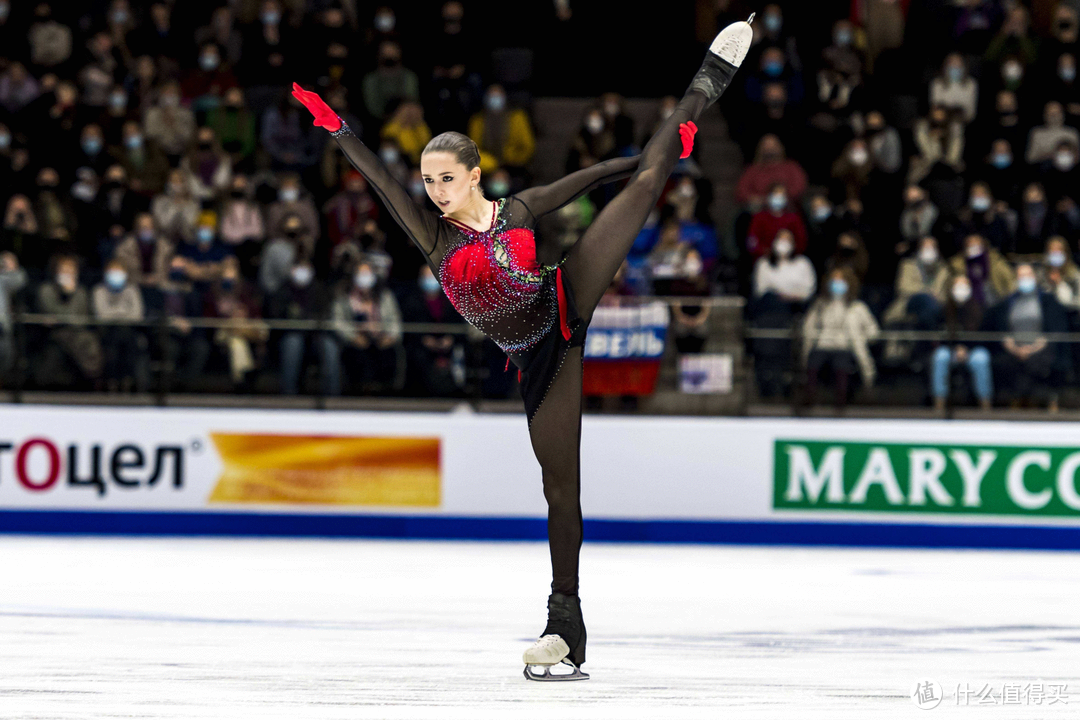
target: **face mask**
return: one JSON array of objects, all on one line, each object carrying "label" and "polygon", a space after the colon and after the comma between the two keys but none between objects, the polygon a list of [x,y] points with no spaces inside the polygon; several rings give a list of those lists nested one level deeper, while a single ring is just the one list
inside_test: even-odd
[{"label": "face mask", "polygon": [[586,127],[591,134],[598,134],[604,129],[604,123],[603,119],[592,115],[586,122]]},{"label": "face mask", "polygon": [[5,149],[9,147],[11,142],[11,138],[10,134],[4,133],[0,135],[0,149]]},{"label": "face mask", "polygon": [[768,204],[771,210],[775,212],[780,212],[786,207],[787,203],[786,195],[782,194],[771,194],[768,199]]},{"label": "face mask", "polygon": [[160,99],[160,104],[164,107],[171,108],[179,106],[179,96],[171,94],[163,95]]},{"label": "face mask", "polygon": [[71,273],[59,273],[56,278],[58,285],[66,292],[71,293],[76,289],[77,283],[77,279],[75,275]]},{"label": "face mask", "polygon": [[869,160],[868,152],[864,149],[857,149],[850,151],[849,157],[852,163],[858,166],[864,165]]},{"label": "face mask", "polygon": [[506,97],[501,94],[490,94],[486,100],[486,105],[488,109],[494,112],[502,111],[505,107],[506,103]]},{"label": "face mask", "polygon": [[1011,155],[1005,154],[994,154],[991,159],[991,164],[998,169],[1004,169],[1008,167],[1012,164],[1012,159]]},{"label": "face mask", "polygon": [[425,275],[420,280],[419,284],[422,290],[426,293],[433,294],[439,291],[440,285],[437,279],[432,275]]},{"label": "face mask", "polygon": [[380,156],[384,164],[391,165],[397,163],[399,158],[399,151],[395,148],[388,147],[380,149]]},{"label": "face mask", "polygon": [[199,244],[204,245],[210,244],[214,238],[214,230],[211,228],[206,226],[198,228],[196,235]]},{"label": "face mask", "polygon": [[115,94],[110,96],[109,102],[111,107],[118,109],[122,109],[126,107],[127,103],[127,99],[126,95],[120,94]]},{"label": "face mask", "polygon": [[1053,267],[1059,268],[1064,266],[1066,261],[1065,253],[1061,251],[1052,251],[1048,253],[1047,258],[1048,263]]},{"label": "face mask", "polygon": [[489,183],[488,188],[493,195],[497,197],[505,197],[509,190],[509,183],[501,180],[494,180]]},{"label": "face mask", "polygon": [[276,11],[266,11],[261,14],[260,18],[263,23],[267,25],[276,25],[281,21],[280,13]]},{"label": "face mask", "polygon": [[183,183],[170,183],[167,187],[167,192],[171,195],[179,195],[183,193],[184,187]]},{"label": "face mask", "polygon": [[244,199],[246,194],[244,189],[240,188],[241,189],[234,189],[230,191],[230,196],[234,199],[240,200]]},{"label": "face mask", "polygon": [[966,254],[968,258],[975,259],[981,257],[985,251],[981,245],[974,245],[972,246],[968,246],[966,250]]},{"label": "face mask", "polygon": [[919,257],[920,262],[926,265],[932,265],[938,260],[939,256],[937,249],[932,247],[927,247],[920,250],[918,258]]},{"label": "face mask", "polygon": [[836,33],[834,38],[837,45],[841,47],[848,46],[852,40],[852,35],[850,31],[846,30],[841,30]]},{"label": "face mask", "polygon": [[96,138],[88,138],[82,141],[82,149],[89,155],[95,155],[100,152],[102,145],[102,141]]},{"label": "face mask", "polygon": [[127,11],[122,9],[117,9],[112,12],[111,15],[112,22],[116,24],[123,24],[127,22],[129,17]]},{"label": "face mask", "polygon": [[773,248],[777,256],[782,259],[790,257],[794,249],[793,244],[789,239],[778,239],[773,244]]},{"label": "face mask", "polygon": [[696,257],[689,257],[685,263],[685,271],[688,277],[696,277],[702,272],[703,266],[701,260]]},{"label": "face mask", "polygon": [[957,83],[961,81],[963,77],[964,73],[964,69],[960,67],[953,66],[948,68],[947,73],[948,79],[952,82]]},{"label": "face mask", "polygon": [[766,74],[771,77],[777,77],[783,72],[783,63],[775,61],[772,61],[765,63],[763,69]]},{"label": "face mask", "polygon": [[393,30],[396,24],[396,19],[393,14],[385,13],[381,13],[375,16],[374,24],[378,32],[387,33]]},{"label": "face mask", "polygon": [[782,17],[775,14],[770,14],[765,16],[764,23],[766,30],[772,33],[778,32],[782,26]]},{"label": "face mask", "polygon": [[1020,292],[1024,294],[1030,294],[1034,292],[1036,288],[1036,281],[1034,277],[1028,276],[1018,279],[1017,285]]},{"label": "face mask", "polygon": [[1062,171],[1066,171],[1071,170],[1075,163],[1072,153],[1068,152],[1060,152],[1055,155],[1054,160],[1054,164],[1056,168]]},{"label": "face mask", "polygon": [[610,102],[604,104],[603,109],[604,113],[609,119],[613,119],[619,115],[619,111],[620,109],[617,103]]},{"label": "face mask", "polygon": [[1018,63],[1009,63],[1003,67],[1002,75],[1007,81],[1014,82],[1019,81],[1023,75],[1023,67]]},{"label": "face mask", "polygon": [[979,195],[971,198],[970,204],[972,209],[977,212],[984,212],[989,209],[991,202],[989,197]]},{"label": "face mask", "polygon": [[225,292],[231,292],[236,286],[236,281],[231,278],[226,279],[222,279],[220,285],[221,289]]},{"label": "face mask", "polygon": [[1076,75],[1076,68],[1073,66],[1064,66],[1059,69],[1059,77],[1065,82],[1074,82]]},{"label": "face mask", "polygon": [[376,281],[374,274],[368,271],[363,271],[356,274],[354,278],[354,282],[357,288],[364,290],[370,289],[375,285]]},{"label": "face mask", "polygon": [[127,277],[126,273],[122,270],[110,270],[105,273],[105,281],[108,287],[114,292],[122,290],[126,283]]},{"label": "face mask", "polygon": [[219,60],[217,56],[210,54],[200,56],[199,65],[205,71],[214,71],[219,65]]},{"label": "face mask", "polygon": [[182,282],[186,280],[186,272],[182,269],[177,268],[171,270],[169,274],[170,281],[178,282]]},{"label": "face mask", "polygon": [[285,202],[296,202],[299,197],[299,189],[288,187],[290,188],[282,188],[279,193],[280,199]]},{"label": "face mask", "polygon": [[143,137],[140,135],[132,135],[125,138],[124,143],[127,148],[132,149],[138,149],[142,147],[143,143]]},{"label": "face mask", "polygon": [[846,296],[848,289],[848,283],[844,280],[839,278],[835,278],[830,281],[829,289],[831,294],[834,298],[838,298]]},{"label": "face mask", "polygon": [[426,192],[425,184],[423,180],[411,180],[408,187],[410,193],[414,198],[418,198],[424,195]]},{"label": "face mask", "polygon": [[304,287],[308,285],[313,278],[314,273],[312,268],[309,266],[300,266],[292,268],[291,275],[293,281],[297,286]]},{"label": "face mask", "polygon": [[89,184],[84,182],[80,182],[73,185],[71,189],[71,192],[74,197],[84,202],[88,202],[92,201],[95,195],[95,189]]},{"label": "face mask", "polygon": [[970,285],[966,284],[958,284],[953,286],[952,291],[952,297],[958,304],[962,304],[968,301],[972,295],[972,289]]},{"label": "face mask", "polygon": [[817,206],[812,211],[812,219],[819,223],[823,222],[829,218],[832,213],[830,208],[826,206]]},{"label": "face mask", "polygon": [[137,236],[141,242],[146,243],[153,241],[155,238],[154,229],[143,229],[138,231]]}]

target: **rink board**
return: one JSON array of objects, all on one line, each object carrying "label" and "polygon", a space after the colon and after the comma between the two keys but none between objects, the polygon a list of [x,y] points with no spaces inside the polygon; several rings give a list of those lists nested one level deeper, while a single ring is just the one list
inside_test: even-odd
[{"label": "rink board", "polygon": [[[183,535],[254,535],[477,539],[541,539],[546,535],[546,506],[523,415],[7,406],[0,411],[0,532]],[[1080,423],[760,419],[585,416],[583,423],[582,494],[587,539],[616,541],[1046,548],[1080,549]]]}]

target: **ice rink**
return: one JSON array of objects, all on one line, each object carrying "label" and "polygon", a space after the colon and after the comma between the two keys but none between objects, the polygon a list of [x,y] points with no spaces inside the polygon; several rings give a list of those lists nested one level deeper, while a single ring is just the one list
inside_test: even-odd
[{"label": "ice rink", "polygon": [[[371,541],[142,538],[53,538],[0,536],[0,717],[24,720],[51,718],[567,718],[908,718],[964,715],[979,718],[1073,718],[1080,715],[1080,558],[1076,553],[586,544],[583,553],[582,602],[589,634],[587,682],[534,684],[522,678],[521,653],[544,626],[549,567],[546,545],[537,543],[454,543]],[[1039,683],[1066,685],[1067,700],[1003,704],[1005,686]],[[909,697],[917,681],[939,682],[946,699],[927,715]],[[971,690],[965,701],[952,696],[957,685]]]}]

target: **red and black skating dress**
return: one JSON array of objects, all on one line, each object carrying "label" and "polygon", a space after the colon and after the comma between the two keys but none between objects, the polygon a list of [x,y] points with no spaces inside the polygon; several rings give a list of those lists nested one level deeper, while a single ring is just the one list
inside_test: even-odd
[{"label": "red and black skating dress", "polygon": [[584,344],[586,329],[574,304],[572,288],[558,263],[543,265],[539,262],[534,230],[538,217],[564,206],[602,184],[627,177],[637,168],[638,158],[620,158],[599,163],[546,186],[531,189],[492,203],[492,225],[485,233],[421,208],[375,155],[343,124],[332,134],[351,163],[363,174],[399,225],[421,250],[451,303],[468,322],[491,338],[520,369],[521,390],[530,424],[569,349]]}]

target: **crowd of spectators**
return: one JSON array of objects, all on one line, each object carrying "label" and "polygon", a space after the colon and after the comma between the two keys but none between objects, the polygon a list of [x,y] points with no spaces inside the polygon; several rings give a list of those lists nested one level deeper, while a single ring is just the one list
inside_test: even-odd
[{"label": "crowd of spectators", "polygon": [[[799,29],[778,4],[763,6],[755,23],[755,42],[724,108],[732,134],[748,161],[736,188],[738,211],[733,230],[740,289],[749,299],[750,322],[760,328],[793,328],[801,343],[765,338],[752,343],[758,390],[764,396],[790,396],[802,376],[812,401],[820,382],[831,377],[837,403],[844,404],[856,390],[856,378],[866,387],[921,378],[922,396],[939,407],[969,395],[973,404],[1033,404],[1056,409],[1061,388],[1076,381],[1073,345],[1047,341],[1044,334],[1078,329],[1080,274],[1075,259],[1080,238],[1080,82],[1077,78],[1080,26],[1076,2],[1026,4],[1015,0],[862,0],[832,5],[831,32],[815,36]],[[881,330],[1004,332],[1004,341],[938,342],[920,339],[873,342]],[[721,3],[721,25],[748,9],[735,0]]]},{"label": "crowd of spectators", "polygon": [[[466,343],[463,321],[445,299],[435,278],[325,132],[287,92],[293,80],[315,89],[383,160],[419,203],[428,203],[418,168],[419,154],[434,132],[466,131],[480,144],[487,195],[498,198],[524,186],[536,144],[529,116],[510,100],[516,89],[495,83],[463,2],[431,4],[403,33],[394,7],[364,3],[263,0],[60,3],[0,1],[0,386],[12,384],[13,360],[20,352],[26,361],[20,382],[32,387],[146,391],[164,376],[173,389],[279,390],[285,393],[399,392],[453,396],[465,388]],[[403,322],[448,324],[453,332],[402,333]]]}]

